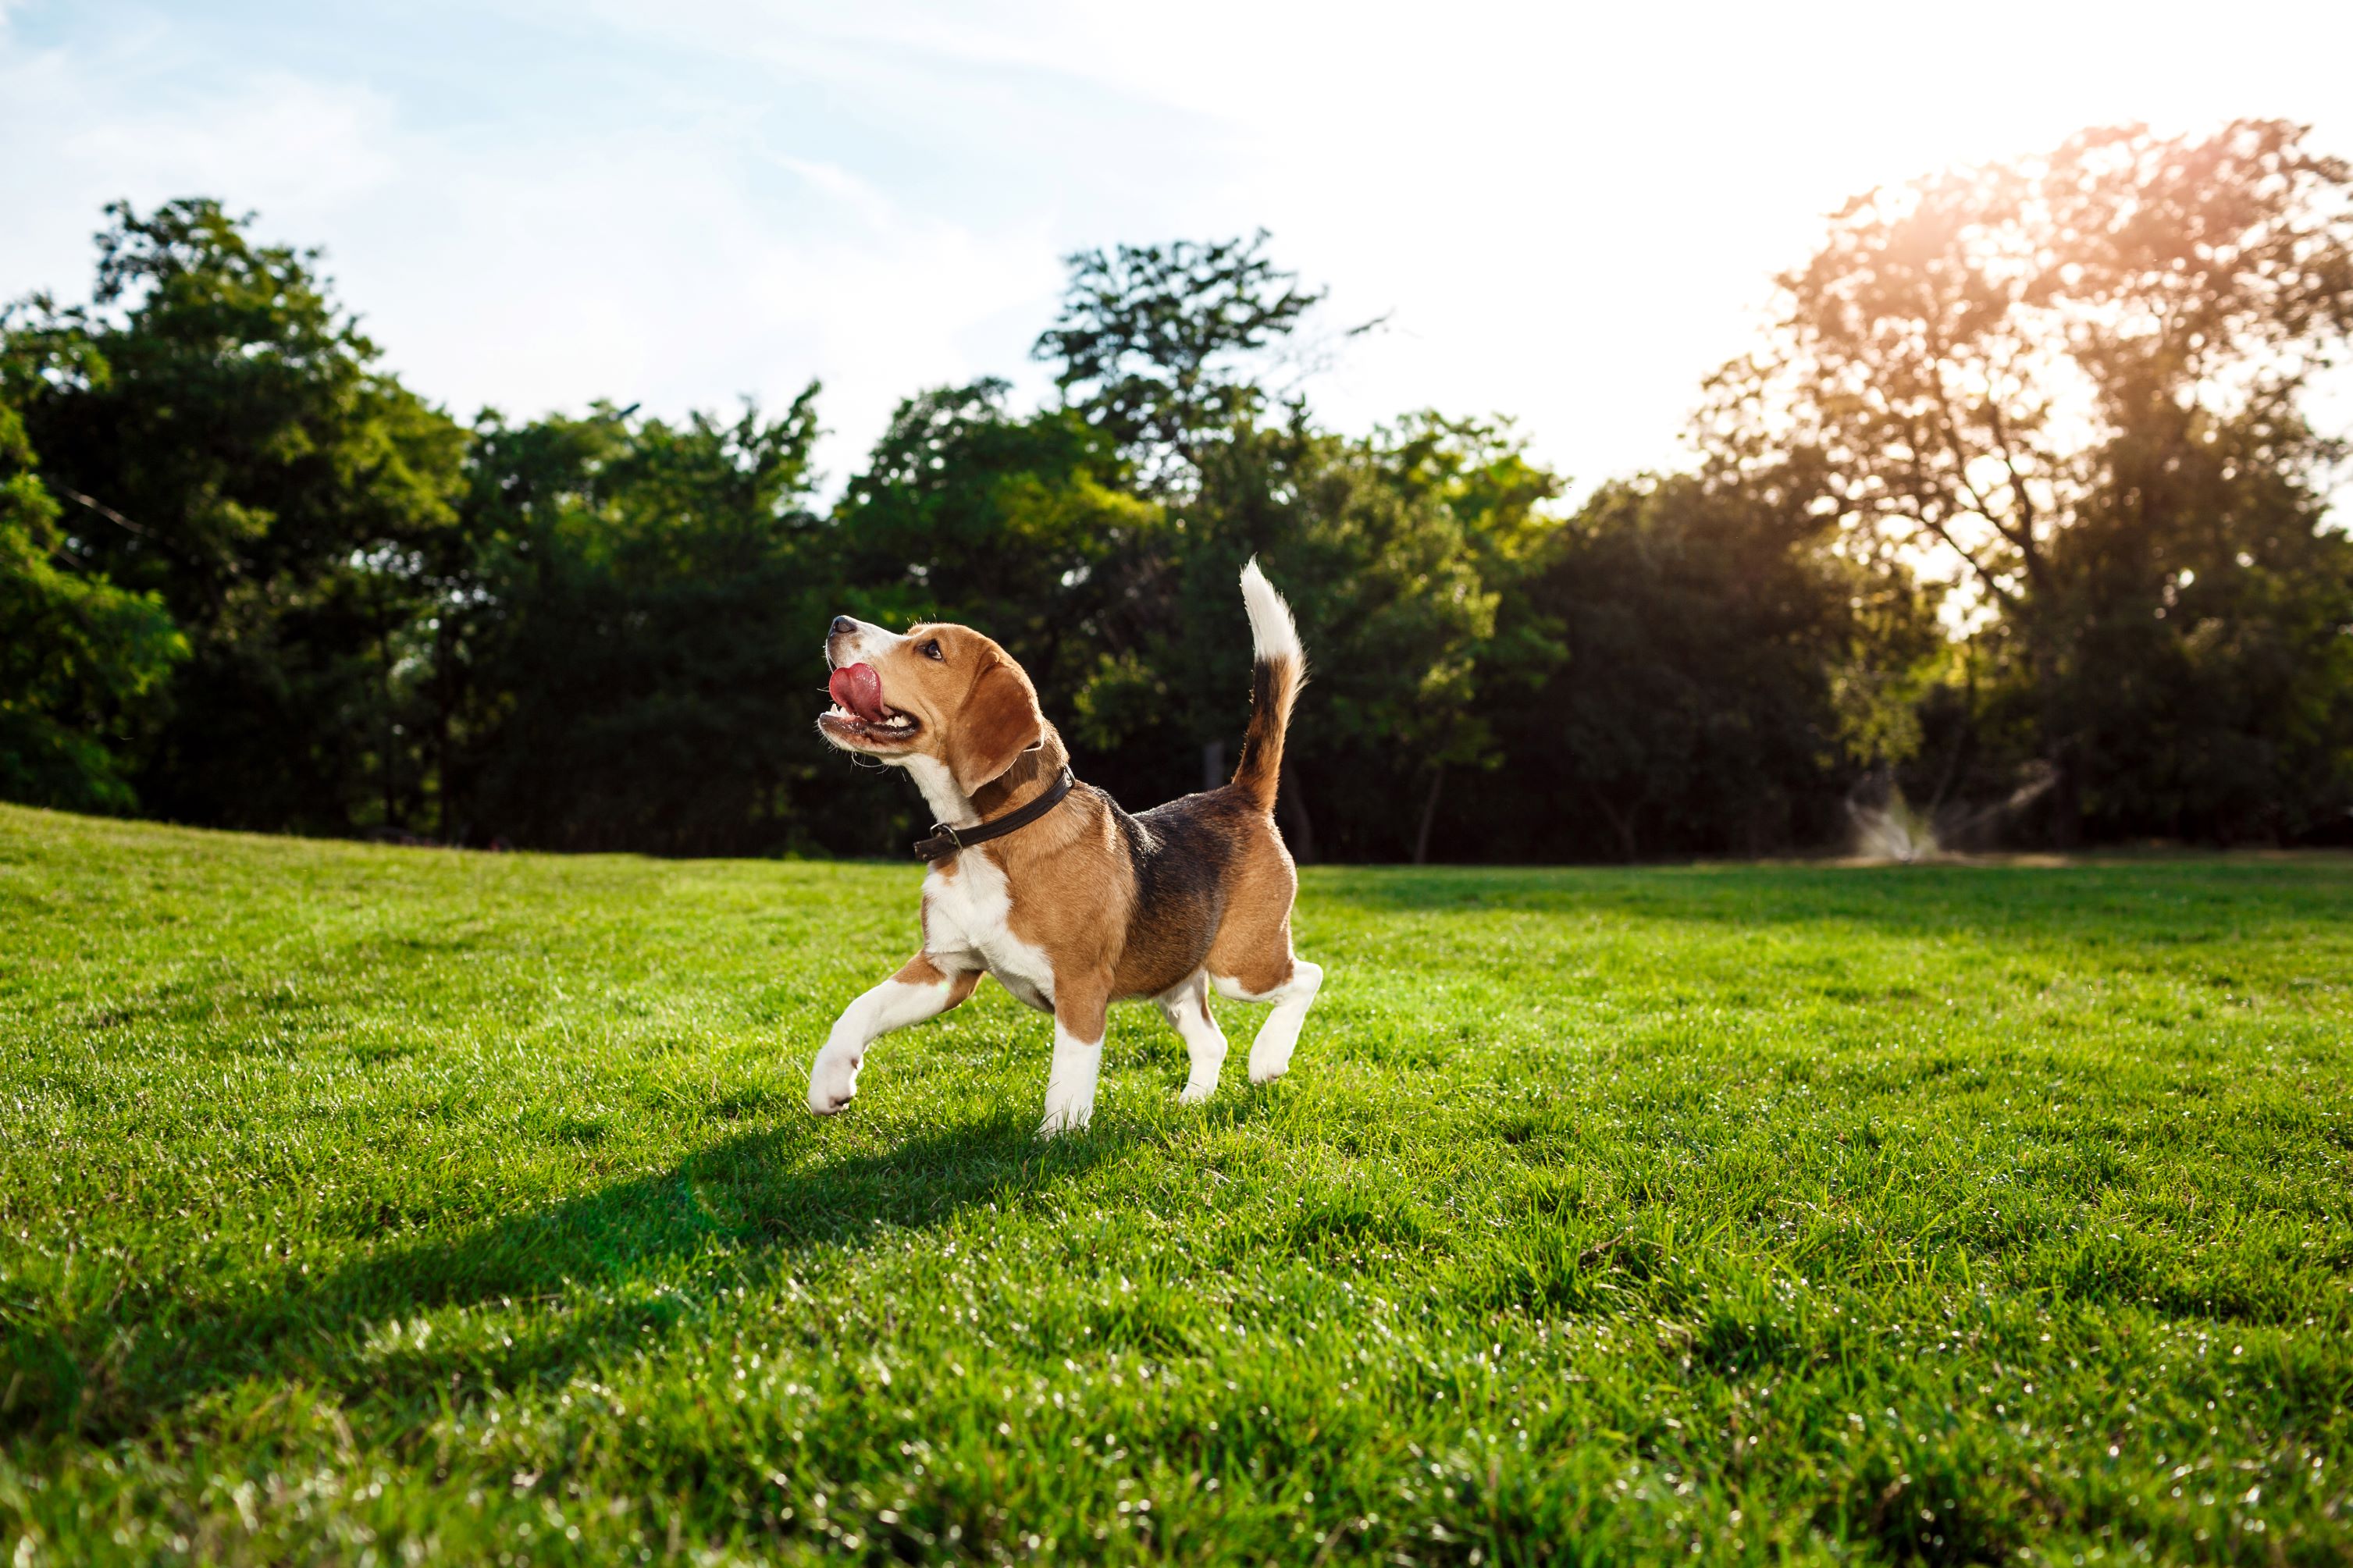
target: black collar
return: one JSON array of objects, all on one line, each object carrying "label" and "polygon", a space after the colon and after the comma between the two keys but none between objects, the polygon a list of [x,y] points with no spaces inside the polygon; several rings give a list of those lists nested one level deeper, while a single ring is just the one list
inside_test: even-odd
[{"label": "black collar", "polygon": [[1071,792],[1077,782],[1067,763],[1052,784],[1038,797],[1001,817],[969,827],[958,828],[934,822],[933,836],[916,843],[913,847],[917,857],[928,862],[948,858],[962,849],[1011,833],[1042,817]]}]

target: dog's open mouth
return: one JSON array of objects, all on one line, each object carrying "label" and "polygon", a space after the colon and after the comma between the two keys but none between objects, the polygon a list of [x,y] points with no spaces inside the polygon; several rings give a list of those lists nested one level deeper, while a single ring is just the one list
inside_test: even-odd
[{"label": "dog's open mouth", "polygon": [[889,744],[901,743],[912,738],[922,726],[913,716],[892,710],[883,702],[880,678],[871,666],[857,662],[833,670],[828,688],[835,704],[819,720],[828,734],[839,739]]}]

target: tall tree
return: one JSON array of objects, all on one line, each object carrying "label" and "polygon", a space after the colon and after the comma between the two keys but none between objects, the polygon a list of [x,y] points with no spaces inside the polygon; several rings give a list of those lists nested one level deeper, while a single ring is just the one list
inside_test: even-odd
[{"label": "tall tree", "polygon": [[[1324,296],[1273,265],[1263,230],[1250,238],[1077,253],[1060,318],[1037,343],[1069,405],[1115,444],[1143,490],[1173,507],[1163,554],[1124,562],[1125,613],[1092,677],[1078,692],[1081,738],[1104,752],[1145,752],[1181,784],[1196,753],[1204,784],[1221,774],[1237,726],[1230,583],[1243,558],[1259,549],[1332,613],[1322,641],[1382,640],[1356,658],[1335,647],[1322,687],[1356,752],[1376,764],[1331,770],[1333,840],[1424,854],[1447,768],[1493,763],[1484,721],[1466,700],[1495,604],[1465,534],[1482,531],[1456,508],[1495,476],[1468,477],[1472,427],[1421,418],[1369,441],[1351,442],[1316,430],[1298,403],[1277,414],[1265,379],[1276,353]],[[1373,780],[1413,803],[1402,831],[1393,810],[1360,819],[1357,789]],[[1284,804],[1303,849],[1315,844],[1306,787],[1294,784]],[[1295,776],[1314,772],[1313,747],[1293,747]]]},{"label": "tall tree", "polygon": [[[960,620],[987,631],[1025,663],[1049,710],[1064,721],[1091,781],[1133,796],[1166,782],[1151,759],[1088,751],[1075,706],[1107,651],[1131,646],[1155,603],[1170,542],[1164,506],[1137,493],[1131,466],[1113,439],[1070,408],[1018,415],[1008,409],[1006,383],[987,378],[965,386],[937,389],[905,401],[841,500],[828,532],[842,609],[897,626],[919,619]],[[899,842],[921,806],[911,794],[898,793],[887,820],[860,826],[854,842],[868,847]]]},{"label": "tall tree", "polygon": [[1266,351],[1296,331],[1302,317],[1325,296],[1302,288],[1266,256],[1267,232],[1260,229],[1252,237],[1082,251],[1067,258],[1070,276],[1059,318],[1035,344],[1035,357],[1056,364],[1056,383],[1066,401],[1129,455],[1147,489],[1166,491],[1185,485],[1202,446],[1258,412],[1265,399],[1259,374]]},{"label": "tall tree", "polygon": [[0,331],[0,798],[80,810],[123,811],[137,805],[129,780],[138,731],[164,678],[186,653],[185,642],[155,595],[129,593],[90,567],[88,548],[60,526],[60,506],[44,484],[15,403],[49,374],[103,378],[105,367],[81,345]]},{"label": "tall tree", "polygon": [[1134,562],[1151,556],[1166,518],[1162,507],[1133,493],[1134,474],[1112,440],[1069,409],[1017,416],[1007,409],[1007,383],[988,379],[921,395],[903,403],[840,504],[833,534],[839,573],[860,605],[880,616],[960,618],[983,626],[1021,655],[1043,689],[1060,689],[1105,633],[1103,619],[1120,615]]},{"label": "tall tree", "polygon": [[403,716],[415,668],[402,640],[415,616],[418,551],[453,521],[464,432],[378,367],[378,350],[335,303],[311,252],[255,242],[250,223],[209,200],[189,198],[142,214],[124,203],[108,207],[91,303],[69,308],[38,295],[17,309],[16,331],[84,344],[108,374],[49,375],[22,401],[23,418],[53,492],[71,505],[92,566],[129,590],[156,595],[188,637],[194,657],[172,684],[169,714],[143,749],[142,798],[168,816],[223,825],[338,831],[409,816],[421,797],[421,768]]},{"label": "tall tree", "polygon": [[697,413],[678,425],[602,409],[586,420],[553,419],[517,428],[489,416],[479,426],[465,521],[472,563],[446,590],[449,763],[450,832],[460,838],[564,849],[630,849],[673,854],[769,853],[809,837],[794,812],[793,793],[818,760],[810,702],[825,687],[819,643],[832,596],[811,497],[818,388],[813,384],[779,417],[748,405],[733,422]]},{"label": "tall tree", "polygon": [[1313,721],[1300,723],[1286,752],[1284,812],[1297,849],[1313,854],[1404,859],[1427,842],[1421,830],[1446,768],[1488,767],[1497,759],[1492,727],[1478,700],[1478,662],[1493,632],[1496,593],[1482,581],[1472,531],[1512,531],[1550,485],[1542,477],[1503,498],[1485,427],[1424,419],[1362,439],[1319,430],[1297,408],[1282,423],[1238,425],[1204,456],[1197,491],[1176,510],[1170,557],[1143,637],[1105,658],[1079,700],[1084,737],[1100,749],[1140,751],[1167,758],[1170,784],[1193,787],[1180,768],[1187,740],[1209,742],[1201,780],[1220,775],[1247,711],[1243,663],[1250,637],[1233,584],[1243,562],[1255,553],[1293,605],[1311,658]]},{"label": "tall tree", "polygon": [[[2353,168],[2311,151],[2301,127],[2250,120],[2202,138],[2162,138],[2139,128],[2084,132],[2043,160],[1950,172],[1858,198],[1837,214],[1820,253],[1782,279],[1786,308],[1767,351],[1718,376],[1700,433],[1719,469],[1746,474],[1799,462],[1824,476],[1829,505],[1859,542],[1944,556],[2012,640],[2046,760],[2057,770],[2063,833],[2089,815],[2104,831],[2147,830],[2158,818],[2211,830],[2226,818],[2256,832],[2309,819],[2343,793],[2347,741],[2322,714],[2341,664],[2344,552],[2321,535],[2321,468],[2341,447],[2314,432],[2306,413],[2312,379],[2353,334]],[[2156,815],[2132,805],[2100,724],[2106,687],[2143,668],[2149,637],[2166,641],[2183,680],[2237,680],[2192,653],[2200,640],[2263,645],[2273,677],[2227,700],[2176,684],[2147,713],[2146,764],[2186,780],[2185,750],[2221,748],[2270,776],[2211,788]],[[2305,754],[2256,763],[2267,732],[2312,731]],[[2188,616],[2170,602],[2191,579],[2206,585]],[[2101,629],[2146,623],[2122,643]]]},{"label": "tall tree", "polygon": [[1820,841],[1839,826],[1840,797],[1863,765],[1903,760],[1908,737],[1889,737],[1890,714],[1910,694],[1862,678],[1912,668],[1934,653],[1937,641],[1929,608],[1902,575],[1839,553],[1836,525],[1802,489],[1717,483],[1684,475],[1603,485],[1548,544],[1511,600],[1506,623],[1527,621],[1561,653],[1531,693],[1503,706],[1500,737],[1513,764],[1482,788],[1473,820],[1491,852],[1505,858],[1546,858],[1769,853]]}]

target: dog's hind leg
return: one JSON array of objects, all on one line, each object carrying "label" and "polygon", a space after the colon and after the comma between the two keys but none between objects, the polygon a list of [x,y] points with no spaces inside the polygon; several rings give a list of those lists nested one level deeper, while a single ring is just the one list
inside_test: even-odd
[{"label": "dog's hind leg", "polygon": [[1272,974],[1215,975],[1211,977],[1220,995],[1235,1000],[1275,1004],[1256,1035],[1249,1058],[1250,1078],[1254,1084],[1270,1081],[1286,1073],[1307,1012],[1316,997],[1324,975],[1321,965],[1288,956],[1279,967],[1280,978]]},{"label": "dog's hind leg", "polygon": [[856,1081],[868,1045],[882,1035],[935,1016],[961,1004],[971,994],[979,977],[979,970],[948,971],[920,952],[893,976],[860,995],[843,1011],[813,1064],[808,1096],[809,1110],[819,1114],[831,1114],[844,1108],[856,1094]]},{"label": "dog's hind leg", "polygon": [[1216,1088],[1227,1049],[1227,1041],[1208,1009],[1206,972],[1197,972],[1184,983],[1156,999],[1162,1013],[1186,1043],[1190,1063],[1188,1078],[1179,1096],[1180,1103],[1195,1103],[1208,1099]]}]

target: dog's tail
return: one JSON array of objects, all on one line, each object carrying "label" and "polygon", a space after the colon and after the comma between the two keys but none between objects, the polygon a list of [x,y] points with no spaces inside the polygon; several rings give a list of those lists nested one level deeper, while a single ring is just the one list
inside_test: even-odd
[{"label": "dog's tail", "polygon": [[1254,659],[1251,710],[1232,785],[1249,793],[1261,809],[1271,813],[1276,800],[1285,736],[1297,694],[1307,681],[1306,659],[1290,609],[1261,572],[1254,557],[1242,568],[1240,584],[1252,633]]}]

